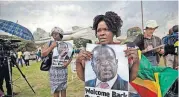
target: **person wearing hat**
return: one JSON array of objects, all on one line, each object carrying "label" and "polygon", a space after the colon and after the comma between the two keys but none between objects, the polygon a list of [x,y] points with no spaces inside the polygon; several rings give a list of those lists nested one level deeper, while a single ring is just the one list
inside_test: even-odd
[{"label": "person wearing hat", "polygon": [[61,97],[66,97],[67,80],[67,67],[71,61],[72,56],[68,61],[63,61],[63,64],[59,66],[57,65],[62,63],[60,59],[58,59],[60,58],[55,56],[60,56],[59,50],[60,46],[58,42],[60,41],[60,43],[66,43],[62,41],[63,35],[63,31],[62,29],[58,27],[54,27],[51,32],[51,36],[53,37],[54,41],[52,41],[47,44],[46,45],[42,50],[42,56],[46,56],[51,52],[53,52],[52,57],[52,63],[51,67],[49,71],[50,81],[51,89],[51,93],[52,93],[54,97],[59,97],[61,93]]},{"label": "person wearing hat", "polygon": [[131,27],[133,28],[129,28],[127,31],[127,36],[125,40],[126,41],[121,42],[124,44],[126,44],[134,41],[138,35],[142,34],[142,30],[138,27]]},{"label": "person wearing hat", "polygon": [[160,58],[159,54],[163,54],[164,53],[164,49],[162,48],[160,48],[152,50],[152,49],[161,45],[162,45],[161,39],[158,37],[154,35],[153,35],[155,31],[158,27],[158,25],[156,21],[154,20],[148,20],[146,23],[145,31],[143,35],[142,34],[138,35],[134,41],[134,42],[139,48],[142,52],[149,60],[153,66],[157,66],[159,62]]}]

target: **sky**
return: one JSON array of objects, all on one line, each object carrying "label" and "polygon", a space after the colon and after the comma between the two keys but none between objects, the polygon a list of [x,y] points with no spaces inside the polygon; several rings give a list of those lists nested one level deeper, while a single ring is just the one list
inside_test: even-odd
[{"label": "sky", "polygon": [[[106,11],[113,11],[117,13],[122,19],[123,21],[123,25],[121,29],[122,31],[122,35],[126,35],[127,29],[136,26],[142,28],[141,4],[141,2],[139,1],[35,1],[31,0],[33,1],[0,1],[0,19],[8,20],[10,21],[17,22],[22,25],[29,29],[32,33],[38,28],[41,28],[48,32],[50,32],[53,27],[56,26],[60,27],[65,31],[70,31],[72,26],[76,26],[87,27],[92,26],[93,22],[93,18],[97,15],[101,14],[105,14]],[[167,34],[169,29],[170,28],[174,25],[178,24],[178,1],[143,1],[143,11],[144,27],[147,20],[156,20],[159,26],[159,27],[156,31],[155,35],[161,37]]]}]

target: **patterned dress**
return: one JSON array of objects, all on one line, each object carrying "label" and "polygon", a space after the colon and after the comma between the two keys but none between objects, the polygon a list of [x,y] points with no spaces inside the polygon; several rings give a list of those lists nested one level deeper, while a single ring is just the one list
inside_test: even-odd
[{"label": "patterned dress", "polygon": [[66,90],[67,86],[67,68],[63,67],[57,68],[59,67],[51,67],[50,71],[49,69],[50,82],[51,88],[51,92],[52,94],[60,91],[61,90]]},{"label": "patterned dress", "polygon": [[62,90],[66,90],[67,86],[67,78],[68,72],[67,68],[63,66],[62,62],[61,62],[59,54],[58,49],[56,46],[53,50],[52,60],[52,64],[50,69],[49,72],[50,82],[51,88],[51,92],[52,94],[58,92]]}]

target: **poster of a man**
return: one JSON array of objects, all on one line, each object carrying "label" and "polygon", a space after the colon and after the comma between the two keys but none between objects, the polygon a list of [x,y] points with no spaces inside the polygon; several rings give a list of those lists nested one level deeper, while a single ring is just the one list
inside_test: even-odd
[{"label": "poster of a man", "polygon": [[61,61],[68,60],[69,59],[68,52],[69,51],[68,44],[64,42],[59,42],[58,45],[57,49],[59,54],[59,58]]},{"label": "poster of a man", "polygon": [[71,58],[69,57],[72,56],[73,48],[71,44],[66,42],[61,41],[59,42],[58,42],[57,46],[57,50],[58,54],[57,52],[58,55],[54,55],[56,56],[52,57],[56,59],[52,62],[58,63],[52,66],[58,67],[62,67],[63,66],[63,62],[66,61],[67,61]]},{"label": "poster of a man", "polygon": [[[94,87],[94,88],[99,90],[102,89],[119,90],[124,91],[128,91],[128,79],[129,75],[128,75],[127,71],[123,71],[128,69],[127,64],[127,58],[124,57],[122,53],[125,46],[123,46],[123,49],[119,47],[121,46],[111,45],[98,45],[88,44],[87,49],[92,52],[92,57],[90,61],[86,63],[88,69],[85,70],[85,86],[88,87]],[[90,72],[95,72],[93,73]],[[91,71],[90,69],[91,67]],[[114,48],[116,49],[113,49]],[[124,78],[126,79],[123,79]]]}]

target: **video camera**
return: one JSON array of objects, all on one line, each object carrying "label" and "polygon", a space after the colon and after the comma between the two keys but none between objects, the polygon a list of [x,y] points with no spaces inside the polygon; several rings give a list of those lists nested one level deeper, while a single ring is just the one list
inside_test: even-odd
[{"label": "video camera", "polygon": [[5,55],[8,56],[10,55],[10,51],[12,51],[17,48],[18,48],[18,46],[17,42],[22,42],[19,40],[12,40],[0,39],[0,57],[4,57]]},{"label": "video camera", "polygon": [[18,48],[18,46],[17,42],[22,42],[19,40],[10,40],[0,39],[0,48],[2,48],[2,47],[6,50],[10,50],[16,48]]},{"label": "video camera", "polygon": [[3,62],[7,62],[7,58],[11,58],[10,64],[11,63],[15,64],[16,60],[16,56],[14,56],[15,52],[14,54],[14,49],[18,48],[18,46],[17,42],[20,42],[20,40],[12,40],[0,39],[0,66],[4,66],[1,64],[7,65]]}]

